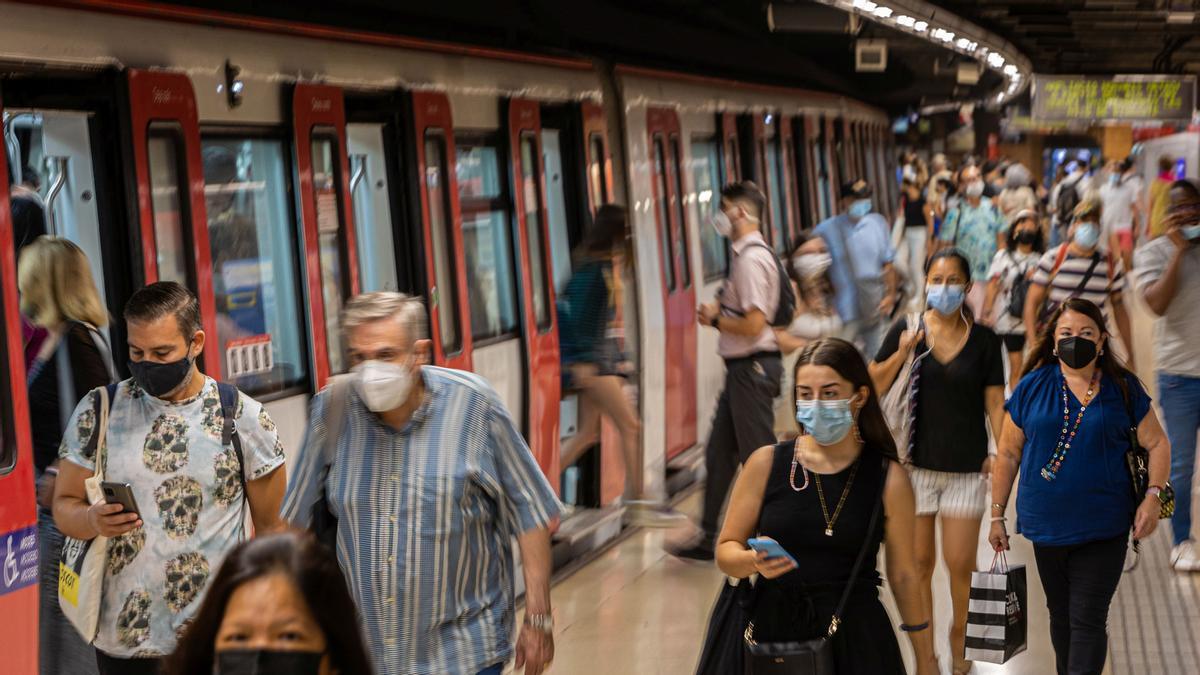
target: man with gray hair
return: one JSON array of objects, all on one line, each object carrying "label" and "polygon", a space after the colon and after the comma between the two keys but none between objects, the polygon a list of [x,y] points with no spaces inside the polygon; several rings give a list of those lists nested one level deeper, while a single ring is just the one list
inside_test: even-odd
[{"label": "man with gray hair", "polygon": [[[347,303],[342,319],[351,374],[334,382],[313,399],[307,434],[282,509],[286,521],[314,530],[319,538],[332,544],[358,606],[376,672],[382,675],[498,675],[512,656],[527,675],[539,675],[554,657],[549,586],[551,559],[549,524],[561,511],[556,497],[498,395],[484,380],[470,373],[427,365],[432,344],[426,336],[426,313],[422,301],[397,292],[376,292],[357,296]],[[512,539],[517,539],[524,574],[526,615],[515,648],[510,642],[515,617]]]}]

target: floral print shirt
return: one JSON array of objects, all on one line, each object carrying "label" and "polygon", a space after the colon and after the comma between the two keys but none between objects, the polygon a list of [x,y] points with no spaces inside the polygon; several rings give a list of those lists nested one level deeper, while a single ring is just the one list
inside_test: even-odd
[{"label": "floral print shirt", "polygon": [[1008,226],[989,198],[983,196],[978,207],[972,207],[966,199],[946,215],[939,233],[939,240],[950,242],[966,256],[971,264],[971,279],[976,284],[986,284],[990,267],[998,248],[998,234],[1007,230]]},{"label": "floral print shirt", "polygon": [[[162,656],[173,652],[178,637],[199,607],[203,592],[228,551],[244,537],[245,509],[238,469],[244,469],[246,481],[258,480],[284,464],[284,455],[276,427],[261,404],[241,393],[234,421],[247,466],[239,467],[235,449],[222,446],[223,417],[216,382],[208,377],[199,395],[186,401],[168,402],[148,395],[130,379],[120,383],[110,406],[106,439],[105,480],[131,485],[144,526],[109,540],[96,648],[118,658]],[[96,431],[96,391],[90,392],[76,407],[59,451],[60,457],[94,472],[97,451],[88,442]]]}]

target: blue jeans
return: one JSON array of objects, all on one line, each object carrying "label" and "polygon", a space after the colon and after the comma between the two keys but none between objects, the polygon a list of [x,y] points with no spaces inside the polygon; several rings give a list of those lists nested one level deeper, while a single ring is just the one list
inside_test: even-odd
[{"label": "blue jeans", "polygon": [[1197,442],[1197,435],[1200,430],[1200,378],[1175,375],[1160,372],[1158,376],[1159,394],[1166,430],[1171,447],[1171,469],[1170,478],[1176,494],[1176,508],[1171,520],[1175,545],[1191,538],[1191,512],[1192,490]]}]

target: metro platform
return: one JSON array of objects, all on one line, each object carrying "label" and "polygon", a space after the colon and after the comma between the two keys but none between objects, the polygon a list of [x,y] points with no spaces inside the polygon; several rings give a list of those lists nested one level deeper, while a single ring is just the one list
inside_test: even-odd
[{"label": "metro platform", "polygon": [[[556,655],[551,672],[578,675],[609,673],[685,675],[694,672],[711,608],[725,576],[711,563],[696,563],[674,559],[663,547],[680,534],[662,530],[642,530],[630,533],[582,567],[557,580],[552,590],[555,618]],[[1123,578],[1109,616],[1109,659],[1104,675],[1191,675],[1200,672],[1200,574],[1187,575],[1174,572],[1168,565],[1171,540],[1166,520],[1142,546],[1140,564]],[[1002,666],[976,662],[973,675],[1049,675],[1055,672],[1045,600],[1038,578],[1031,543],[1014,535],[1008,563],[1027,565],[1029,629],[1027,650]],[[1138,373],[1154,395],[1152,318],[1139,300],[1126,297],[1133,317]],[[934,579],[936,638],[944,675],[950,674],[947,620],[950,615],[948,583],[941,558]],[[993,555],[986,541],[986,528],[981,528],[977,564],[980,570],[990,565]],[[681,510],[695,517],[700,510],[700,492],[695,490],[678,505]],[[880,596],[895,622],[899,615],[885,585]],[[912,652],[905,637],[898,639],[911,672]]]}]

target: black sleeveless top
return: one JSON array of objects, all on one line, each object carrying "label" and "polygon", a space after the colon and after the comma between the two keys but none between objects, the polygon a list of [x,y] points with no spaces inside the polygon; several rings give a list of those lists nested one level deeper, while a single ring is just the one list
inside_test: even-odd
[{"label": "black sleeveless top", "polygon": [[[808,471],[808,486],[798,492],[791,487],[789,477],[794,449],[792,440],[776,445],[759,517],[758,536],[772,537],[797,560],[798,568],[773,580],[759,579],[755,605],[756,639],[801,639],[795,631],[820,633],[826,627],[865,540],[869,542],[867,555],[853,589],[847,612],[864,599],[877,601],[877,587],[883,582],[875,564],[885,531],[885,515],[882,511],[873,532],[868,532],[871,516],[878,499],[885,470],[883,456],[875,449],[866,446],[856,463],[858,468],[844,506],[833,526],[833,536],[825,536],[826,525],[819,500],[815,473]],[[819,476],[828,512],[832,516],[853,469],[853,464],[839,473]],[[797,487],[804,486],[804,470],[797,466],[795,481]]]}]

